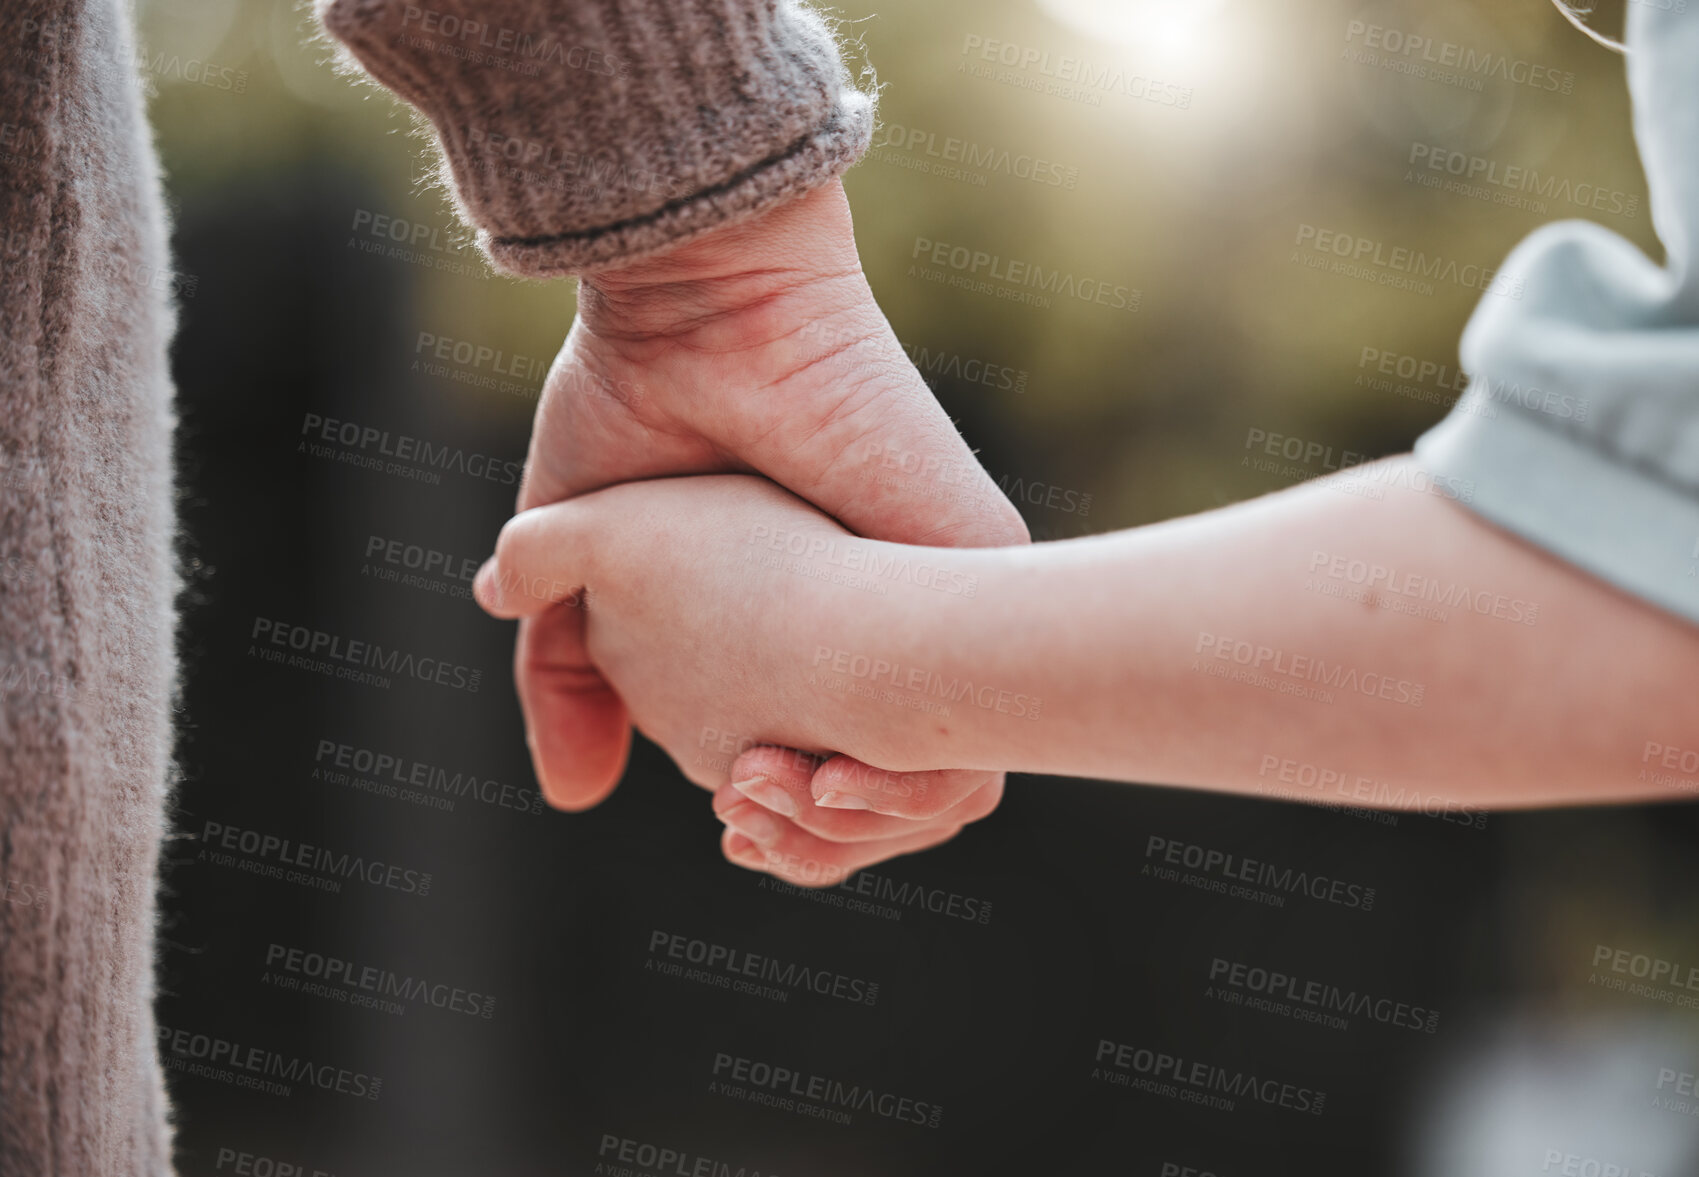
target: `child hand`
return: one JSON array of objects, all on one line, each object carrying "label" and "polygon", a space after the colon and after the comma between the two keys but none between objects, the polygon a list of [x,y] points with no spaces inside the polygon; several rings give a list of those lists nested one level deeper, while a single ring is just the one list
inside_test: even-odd
[{"label": "child hand", "polygon": [[[833,884],[876,861],[935,845],[994,808],[1003,788],[1000,774],[936,769],[937,731],[927,711],[892,705],[831,669],[847,659],[895,658],[925,630],[925,613],[950,594],[928,589],[924,598],[856,572],[873,552],[932,553],[859,539],[805,502],[760,477],[708,476],[629,483],[521,513],[508,522],[475,588],[481,605],[500,617],[534,616],[562,602],[587,610],[584,643],[545,654],[594,691],[602,678],[618,693],[606,706],[628,709],[631,721],[672,756],[687,779],[716,791],[714,810],[727,827],[721,843],[730,860],[802,884]],[[949,551],[950,574],[967,584],[966,566],[990,553]]]}]

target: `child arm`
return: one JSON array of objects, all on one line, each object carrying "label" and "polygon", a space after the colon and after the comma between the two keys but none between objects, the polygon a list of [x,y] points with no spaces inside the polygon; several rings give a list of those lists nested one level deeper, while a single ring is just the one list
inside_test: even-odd
[{"label": "child arm", "polygon": [[[968,801],[949,794],[945,766],[1101,777],[1388,808],[1528,806],[1680,797],[1667,764],[1669,750],[1699,751],[1699,629],[1625,595],[1489,525],[1439,494],[1410,458],[1396,458],[1218,511],[1098,537],[1018,548],[967,550],[908,547],[858,539],[792,496],[758,479],[733,476],[636,483],[517,516],[478,592],[486,605],[513,617],[547,605],[521,594],[493,600],[490,585],[526,581],[586,592],[591,655],[631,708],[634,720],[697,782],[719,790],[753,773],[782,783],[790,799],[766,808],[808,834],[877,816],[921,817]],[[848,759],[776,766],[771,745],[845,756],[887,772],[870,774]],[[814,805],[826,793],[861,797],[870,814]],[[924,772],[943,789],[893,789],[907,772]],[[704,743],[741,755],[703,757]]]}]

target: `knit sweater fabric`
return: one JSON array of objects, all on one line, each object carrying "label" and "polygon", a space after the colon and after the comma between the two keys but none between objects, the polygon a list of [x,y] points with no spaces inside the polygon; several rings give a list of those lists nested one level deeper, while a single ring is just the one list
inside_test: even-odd
[{"label": "knit sweater fabric", "polygon": [[[5,0],[0,5],[0,709],[0,1177],[157,1177],[171,1172],[170,1131],[152,1020],[155,884],[170,762],[174,681],[172,414],[167,352],[177,298],[190,292],[169,267],[159,174],[142,109],[126,0]],[[802,8],[772,0],[530,0],[424,8],[379,0],[335,0],[323,17],[376,76],[422,109],[438,129],[462,207],[498,266],[530,275],[563,274],[648,253],[752,214],[825,181],[859,157],[871,137],[872,99],[853,88],[825,24]]]},{"label": "knit sweater fabric", "polygon": [[139,98],[128,14],[117,0],[5,0],[0,10],[0,426],[0,1172],[9,1177],[152,1177],[170,1172],[169,1139],[151,1009],[156,864],[164,820],[173,678],[172,417],[166,346],[174,321],[159,177]]},{"label": "knit sweater fabric", "polygon": [[823,19],[789,0],[436,0],[429,6],[398,0],[333,0],[321,4],[322,21],[372,75],[420,110],[434,125],[462,212],[496,266],[533,276],[564,275],[631,258],[679,243],[813,187],[855,163],[871,142],[874,98],[855,88]]}]

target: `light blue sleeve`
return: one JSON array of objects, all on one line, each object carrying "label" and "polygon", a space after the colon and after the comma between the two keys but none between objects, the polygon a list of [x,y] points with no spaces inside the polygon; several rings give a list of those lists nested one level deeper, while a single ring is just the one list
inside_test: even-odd
[{"label": "light blue sleeve", "polygon": [[1699,623],[1699,197],[1699,0],[1630,0],[1628,72],[1636,137],[1647,176],[1652,220],[1669,257],[1661,267],[1622,238],[1592,223],[1573,221],[1544,226],[1515,248],[1502,271],[1507,284],[1520,286],[1520,297],[1485,294],[1463,335],[1460,357],[1473,382],[1450,415],[1417,440],[1415,454],[1427,468],[1469,487],[1467,506],[1497,524],[1626,591]]}]

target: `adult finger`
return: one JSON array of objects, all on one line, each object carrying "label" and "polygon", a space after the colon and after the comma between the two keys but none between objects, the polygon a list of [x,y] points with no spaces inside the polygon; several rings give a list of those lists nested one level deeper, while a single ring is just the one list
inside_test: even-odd
[{"label": "adult finger", "polygon": [[826,760],[814,773],[810,783],[810,795],[820,808],[861,811],[913,820],[929,820],[956,810],[977,792],[995,786],[1000,797],[1004,774],[977,770],[943,770],[908,772],[894,772],[871,766],[853,758],[840,755]]},{"label": "adult finger", "polygon": [[921,821],[869,812],[853,812],[818,807],[809,793],[812,766],[806,757],[787,748],[761,747],[749,750],[733,764],[732,783],[721,786],[715,793],[713,808],[721,816],[740,806],[752,803],[824,841],[838,843],[864,843],[909,836],[927,828],[959,827],[988,815],[1000,800],[1002,789],[1000,781],[968,794],[954,807]]}]

